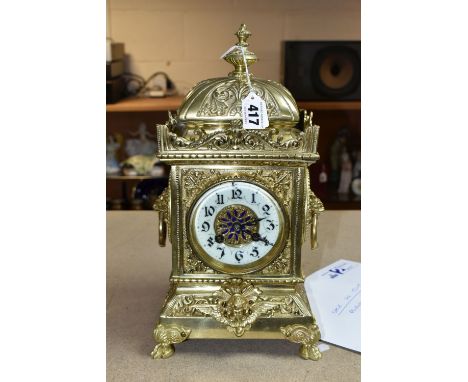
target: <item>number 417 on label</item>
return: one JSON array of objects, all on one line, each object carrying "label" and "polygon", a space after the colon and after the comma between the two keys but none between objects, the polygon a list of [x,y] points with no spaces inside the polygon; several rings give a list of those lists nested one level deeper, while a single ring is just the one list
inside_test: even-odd
[{"label": "number 417 on label", "polygon": [[269,122],[266,107],[266,103],[257,95],[253,92],[250,92],[247,97],[242,100],[242,104],[243,126],[246,129],[263,129],[269,126]]}]

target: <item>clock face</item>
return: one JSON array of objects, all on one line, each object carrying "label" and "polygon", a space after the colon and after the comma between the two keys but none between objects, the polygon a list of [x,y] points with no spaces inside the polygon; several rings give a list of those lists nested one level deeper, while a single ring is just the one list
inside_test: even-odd
[{"label": "clock face", "polygon": [[242,181],[228,181],[217,185],[205,192],[196,202],[190,215],[190,239],[200,256],[213,268],[221,271],[236,272],[245,272],[259,269],[267,264],[279,253],[284,243],[285,219],[283,211],[276,200],[271,194],[261,187],[251,183]]}]

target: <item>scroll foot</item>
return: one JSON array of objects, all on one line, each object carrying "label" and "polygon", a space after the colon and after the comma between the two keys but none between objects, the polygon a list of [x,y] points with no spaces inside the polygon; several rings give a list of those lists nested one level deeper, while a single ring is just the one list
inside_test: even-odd
[{"label": "scroll foot", "polygon": [[170,325],[166,325],[158,324],[153,332],[153,336],[157,344],[151,354],[152,359],[164,359],[168,358],[174,354],[175,348],[173,344],[182,342],[188,339],[191,332],[191,330],[175,324]]},{"label": "scroll foot", "polygon": [[162,344],[157,344],[154,349],[151,353],[151,357],[154,359],[165,359],[170,357],[174,354],[175,350],[175,348],[173,344],[168,344],[160,343]]},{"label": "scroll foot", "polygon": [[322,355],[320,351],[317,346],[311,345],[301,345],[299,350],[299,354],[302,358],[307,360],[310,359],[316,361],[320,359],[321,359]]},{"label": "scroll foot", "polygon": [[304,359],[308,360],[309,359],[317,361],[322,357],[322,355],[317,346],[317,344],[320,338],[320,332],[317,325],[314,324],[310,326],[308,326],[297,324],[289,325],[285,327],[280,328],[281,332],[285,335],[286,339],[294,343],[300,343],[299,355]]}]

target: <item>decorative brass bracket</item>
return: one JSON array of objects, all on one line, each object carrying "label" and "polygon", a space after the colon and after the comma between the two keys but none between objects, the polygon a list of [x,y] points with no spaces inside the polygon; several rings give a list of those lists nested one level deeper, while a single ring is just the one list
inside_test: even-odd
[{"label": "decorative brass bracket", "polygon": [[281,332],[285,335],[286,339],[294,343],[300,343],[301,345],[299,351],[300,356],[304,359],[308,360],[309,359],[317,361],[322,357],[322,355],[317,346],[317,344],[320,338],[320,332],[316,323],[308,327],[304,325],[297,324],[289,325],[285,327],[280,328]]},{"label": "decorative brass bracket", "polygon": [[222,288],[214,293],[213,296],[216,300],[216,304],[198,305],[195,309],[209,316],[226,325],[228,331],[232,332],[238,337],[244,336],[245,331],[250,329],[252,324],[262,315],[272,316],[275,309],[278,309],[285,301],[266,301],[258,298],[263,292],[248,281],[234,278],[223,282]]}]

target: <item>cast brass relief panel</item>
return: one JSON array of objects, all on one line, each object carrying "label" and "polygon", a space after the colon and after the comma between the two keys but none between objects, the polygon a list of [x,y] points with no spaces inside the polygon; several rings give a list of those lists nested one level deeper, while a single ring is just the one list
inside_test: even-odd
[{"label": "cast brass relief panel", "polygon": [[[247,169],[204,169],[199,168],[195,169],[182,169],[180,178],[182,198],[183,203],[182,210],[182,216],[187,216],[197,196],[204,191],[214,185],[223,181],[230,180],[240,180],[253,182],[264,187],[275,196],[283,207],[288,211],[292,209],[292,200],[294,181],[294,170],[289,170],[285,169],[277,170],[261,169],[257,170]],[[193,252],[193,250],[188,242],[186,224],[184,224],[183,231],[183,240],[184,244],[183,253],[183,272],[191,274],[202,273],[218,273],[202,262]],[[270,264],[261,270],[261,273],[265,275],[288,275],[291,271],[291,251],[290,239],[288,238],[284,248],[280,255]]]}]

